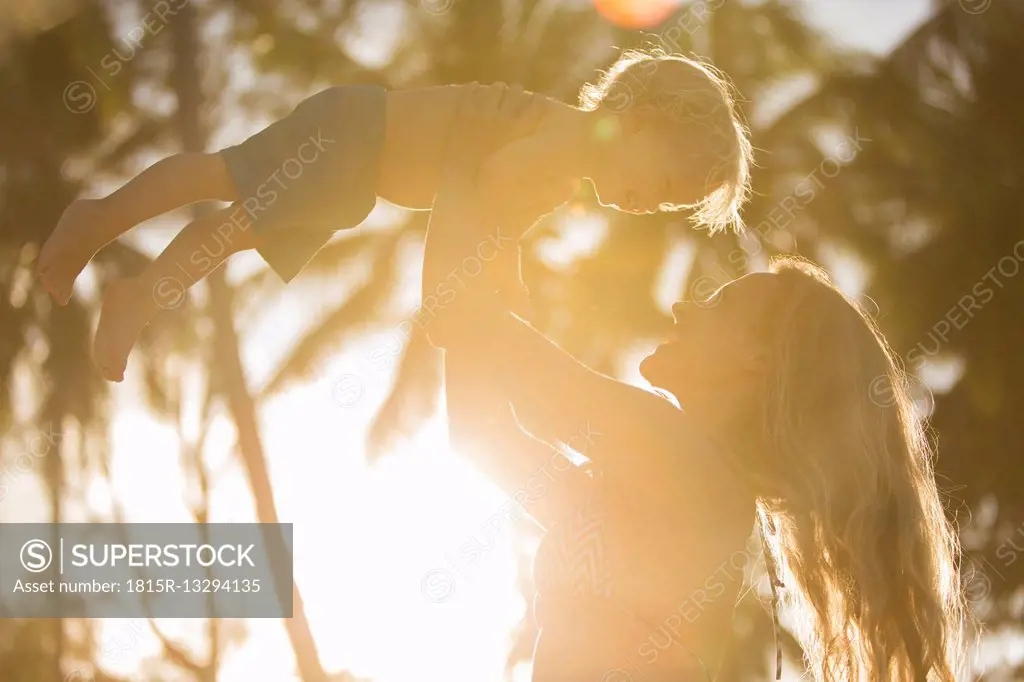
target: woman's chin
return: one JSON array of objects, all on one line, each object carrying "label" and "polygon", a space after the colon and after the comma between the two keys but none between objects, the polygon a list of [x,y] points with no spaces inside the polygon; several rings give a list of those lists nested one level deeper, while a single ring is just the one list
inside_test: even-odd
[{"label": "woman's chin", "polygon": [[651,384],[658,387],[664,387],[664,381],[666,377],[664,358],[659,357],[657,351],[656,352],[642,359],[640,363],[639,370],[642,377]]},{"label": "woman's chin", "polygon": [[677,390],[688,383],[681,372],[683,369],[680,365],[678,357],[659,349],[641,360],[639,370],[642,377],[653,386],[678,396]]}]

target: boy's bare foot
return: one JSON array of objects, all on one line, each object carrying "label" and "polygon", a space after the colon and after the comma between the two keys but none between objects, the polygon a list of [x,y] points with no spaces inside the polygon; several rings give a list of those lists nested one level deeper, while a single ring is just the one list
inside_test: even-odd
[{"label": "boy's bare foot", "polygon": [[101,208],[103,200],[81,199],[73,202],[66,208],[54,230],[43,246],[37,264],[36,270],[42,281],[44,289],[62,306],[67,304],[72,294],[75,280],[102,245],[100,235],[105,217]]},{"label": "boy's bare foot", "polygon": [[118,382],[123,380],[128,357],[141,332],[156,313],[157,309],[149,292],[144,290],[139,280],[124,278],[111,281],[104,291],[100,316],[93,345],[93,359],[107,381]]}]

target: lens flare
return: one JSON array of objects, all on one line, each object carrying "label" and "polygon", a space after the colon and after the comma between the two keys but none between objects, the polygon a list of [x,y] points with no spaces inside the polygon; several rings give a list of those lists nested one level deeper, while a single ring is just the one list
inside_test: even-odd
[{"label": "lens flare", "polygon": [[605,19],[623,28],[634,29],[650,28],[659,24],[667,18],[680,4],[680,0],[593,0],[595,8]]}]

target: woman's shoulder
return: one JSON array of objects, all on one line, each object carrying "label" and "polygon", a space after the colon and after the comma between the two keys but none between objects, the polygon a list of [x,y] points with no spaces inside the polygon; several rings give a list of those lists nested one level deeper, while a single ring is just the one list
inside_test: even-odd
[{"label": "woman's shoulder", "polygon": [[647,389],[631,384],[623,384],[625,389],[619,394],[615,413],[617,417],[614,421],[614,433],[609,443],[617,447],[628,447],[635,453],[633,458],[656,461],[674,458],[681,448],[703,447],[701,431],[671,396],[654,389]]}]

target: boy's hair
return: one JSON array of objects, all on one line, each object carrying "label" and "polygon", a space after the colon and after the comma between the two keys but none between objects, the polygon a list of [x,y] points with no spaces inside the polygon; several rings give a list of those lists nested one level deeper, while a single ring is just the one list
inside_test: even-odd
[{"label": "boy's hair", "polygon": [[663,210],[693,209],[692,219],[697,227],[707,227],[712,234],[732,227],[740,232],[743,227],[740,211],[750,192],[750,170],[753,163],[753,152],[747,129],[738,114],[733,88],[725,76],[710,64],[655,48],[650,50],[628,50],[597,82],[584,85],[580,93],[580,107],[584,110],[597,110],[600,106],[620,112],[631,106],[653,106],[678,123],[703,127],[706,135],[700,161],[708,161],[707,192],[702,200],[694,204],[661,206]]}]

